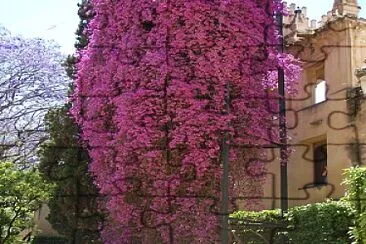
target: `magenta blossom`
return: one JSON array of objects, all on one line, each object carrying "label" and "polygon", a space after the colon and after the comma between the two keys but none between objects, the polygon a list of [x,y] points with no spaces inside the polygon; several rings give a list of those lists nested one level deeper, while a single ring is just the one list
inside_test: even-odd
[{"label": "magenta blossom", "polygon": [[[95,17],[89,26],[90,42],[87,48],[81,52],[72,112],[81,128],[83,138],[88,146],[92,162],[90,168],[102,193],[108,196],[105,203],[109,213],[107,224],[102,231],[105,243],[129,243],[136,238],[145,243],[154,238],[155,243],[181,242],[186,243],[213,243],[218,240],[220,199],[221,163],[221,150],[224,137],[230,145],[230,195],[232,199],[242,194],[261,197],[266,163],[260,160],[264,154],[259,146],[278,141],[278,128],[274,119],[278,109],[277,81],[276,72],[279,66],[285,69],[288,88],[296,79],[300,70],[290,55],[278,55],[276,31],[273,14],[282,7],[280,1],[264,0],[217,0],[213,1],[191,0],[136,0],[132,1],[94,0]],[[259,200],[246,200],[244,206],[251,209],[259,206]]]}]

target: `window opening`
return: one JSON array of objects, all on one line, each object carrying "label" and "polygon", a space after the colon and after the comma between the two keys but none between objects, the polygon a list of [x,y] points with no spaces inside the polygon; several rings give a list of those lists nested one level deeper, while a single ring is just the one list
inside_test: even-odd
[{"label": "window opening", "polygon": [[315,84],[313,92],[314,100],[314,104],[320,103],[326,100],[326,89],[327,89],[324,72],[324,64],[323,64],[315,70]]},{"label": "window opening", "polygon": [[315,99],[314,103],[316,104],[322,102],[326,100],[326,81],[324,80],[318,80],[315,86],[314,91],[315,95]]},{"label": "window opening", "polygon": [[314,144],[313,150],[314,170],[314,183],[315,185],[319,185],[326,184],[327,182],[327,173],[328,175],[327,166],[327,147],[326,143],[323,143],[319,144]]}]

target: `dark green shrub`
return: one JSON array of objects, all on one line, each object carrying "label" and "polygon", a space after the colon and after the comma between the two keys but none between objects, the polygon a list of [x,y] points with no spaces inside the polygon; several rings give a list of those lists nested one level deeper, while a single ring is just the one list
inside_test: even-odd
[{"label": "dark green shrub", "polygon": [[347,202],[339,201],[327,201],[327,202],[311,204],[297,207],[291,209],[286,216],[289,224],[289,229],[288,236],[290,243],[303,244],[311,244],[315,243],[320,244],[326,244],[330,243],[335,244],[342,244],[351,243],[349,236],[347,234],[350,228],[353,224],[353,213],[350,206]]},{"label": "dark green shrub", "polygon": [[299,244],[343,244],[352,243],[347,233],[353,224],[354,217],[350,204],[344,201],[328,201],[327,202],[311,204],[292,208],[283,218],[279,210],[269,210],[257,212],[239,211],[231,215],[231,227],[237,237],[244,243],[253,244],[271,243],[272,244],[287,243],[286,240],[290,243]]},{"label": "dark green shrub", "polygon": [[57,236],[35,236],[32,241],[32,244],[67,244],[69,243],[67,239],[68,238]]},{"label": "dark green shrub", "polygon": [[230,225],[235,236],[242,241],[246,241],[243,243],[254,244],[277,243],[281,243],[281,237],[283,229],[286,228],[287,225],[279,210],[264,210],[259,212],[244,211],[240,211],[236,212],[230,216],[231,218]]},{"label": "dark green shrub", "polygon": [[361,244],[366,243],[366,168],[362,167],[353,167],[345,170],[345,174],[346,178],[344,182],[343,182],[347,187],[346,195],[344,199],[346,201],[351,205],[355,215],[356,216],[355,221],[355,225],[350,232],[354,243],[359,243]]}]

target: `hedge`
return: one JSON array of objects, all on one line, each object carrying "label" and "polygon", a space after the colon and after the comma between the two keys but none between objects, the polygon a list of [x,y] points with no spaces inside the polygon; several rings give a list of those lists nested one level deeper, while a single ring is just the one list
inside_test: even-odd
[{"label": "hedge", "polygon": [[[353,212],[350,205],[344,201],[329,201],[322,203],[310,204],[289,209],[288,213],[281,217],[280,210],[268,210],[257,212],[240,211],[231,215],[231,227],[234,234],[242,241],[249,244],[280,243],[286,243],[287,239],[289,243],[304,244],[311,244],[315,243],[320,244],[330,243],[335,244],[344,244],[351,243],[350,238],[347,233],[353,224]],[[264,225],[258,224],[259,223],[264,223]]]},{"label": "hedge", "polygon": [[245,243],[252,244],[265,244],[269,242],[272,243],[282,243],[283,235],[282,231],[287,227],[286,219],[281,216],[280,210],[264,210],[259,212],[243,211],[239,211],[235,213],[230,216],[230,224],[233,234],[235,237],[245,241]]},{"label": "hedge", "polygon": [[290,243],[307,244],[315,243],[320,244],[332,243],[333,244],[344,244],[351,243],[349,235],[347,234],[353,223],[354,216],[351,207],[347,202],[341,201],[327,201],[327,202],[311,204],[290,209],[290,210],[286,216],[289,226],[288,236]]}]

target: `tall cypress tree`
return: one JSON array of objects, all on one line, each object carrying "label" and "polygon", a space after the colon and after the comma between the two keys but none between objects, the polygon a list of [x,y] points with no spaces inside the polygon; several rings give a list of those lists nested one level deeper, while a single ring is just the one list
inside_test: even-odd
[{"label": "tall cypress tree", "polygon": [[[61,234],[67,237],[71,243],[99,243],[99,236],[98,227],[103,218],[98,207],[98,189],[93,185],[92,178],[88,173],[88,169],[89,157],[87,151],[80,146],[79,141],[79,129],[70,116],[68,112],[71,106],[68,102],[63,107],[50,110],[47,114],[45,118],[46,129],[49,134],[49,140],[42,145],[40,151],[40,169],[46,179],[56,184],[57,188],[56,193],[49,202],[50,212],[48,219],[52,226]],[[79,9],[78,14],[80,18],[80,22],[76,32],[77,40],[74,47],[79,50],[87,46],[88,40],[86,33],[84,31],[87,24],[93,16],[91,5],[89,0],[84,0],[78,5]],[[74,79],[75,69],[75,65],[78,59],[73,55],[69,55],[65,63],[65,67],[70,78]]]}]

